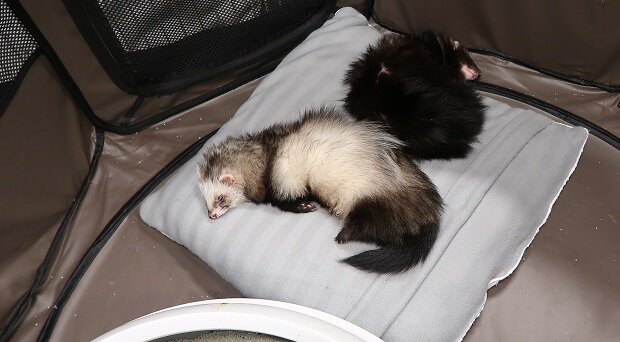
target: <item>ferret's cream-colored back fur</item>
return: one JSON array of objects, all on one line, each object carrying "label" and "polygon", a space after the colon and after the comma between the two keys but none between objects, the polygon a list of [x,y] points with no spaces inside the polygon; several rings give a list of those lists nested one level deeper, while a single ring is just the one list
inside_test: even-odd
[{"label": "ferret's cream-colored back fur", "polygon": [[400,140],[385,132],[379,124],[362,121],[354,121],[344,116],[329,113],[325,115],[308,116],[299,130],[285,137],[279,147],[274,161],[271,178],[273,186],[280,197],[292,199],[306,194],[309,189],[330,207],[335,215],[344,218],[359,198],[373,196],[383,193],[393,193],[395,187],[406,182],[407,177],[396,163],[393,150],[402,144]]}]

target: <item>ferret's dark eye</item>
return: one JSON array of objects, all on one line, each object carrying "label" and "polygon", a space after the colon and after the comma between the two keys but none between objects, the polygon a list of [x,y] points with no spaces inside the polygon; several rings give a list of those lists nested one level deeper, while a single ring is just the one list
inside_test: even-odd
[{"label": "ferret's dark eye", "polygon": [[216,200],[216,201],[220,203],[224,202],[224,198],[223,195],[221,195],[217,197]]}]

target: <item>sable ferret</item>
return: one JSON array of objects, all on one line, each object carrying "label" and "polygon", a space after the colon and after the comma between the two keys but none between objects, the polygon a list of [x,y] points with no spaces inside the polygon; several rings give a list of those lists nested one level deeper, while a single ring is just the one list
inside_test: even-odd
[{"label": "sable ferret", "polygon": [[207,150],[198,168],[198,182],[205,199],[210,219],[215,219],[242,202],[269,203],[285,211],[310,212],[316,209],[312,201],[318,202],[343,222],[343,227],[336,237],[337,242],[357,241],[375,243],[381,247],[348,257],[343,261],[359,269],[379,273],[397,273],[407,270],[426,258],[437,236],[443,204],[435,186],[402,150],[402,142],[386,131],[381,124],[368,121],[357,121],[335,109],[308,110],[299,121],[274,125],[258,133],[229,138]]},{"label": "sable ferret", "polygon": [[418,35],[405,35],[391,34],[383,36],[355,61],[351,65],[345,76],[345,82],[349,87],[344,103],[347,110],[356,118],[386,122],[396,136],[407,143],[406,150],[415,159],[449,159],[466,157],[483,128],[485,105],[467,81],[478,78],[481,73],[464,46],[445,35],[426,30]]}]

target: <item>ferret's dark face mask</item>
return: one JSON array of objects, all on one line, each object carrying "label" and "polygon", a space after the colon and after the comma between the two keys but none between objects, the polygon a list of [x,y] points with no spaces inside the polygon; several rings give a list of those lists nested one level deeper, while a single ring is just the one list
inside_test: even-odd
[{"label": "ferret's dark face mask", "polygon": [[457,61],[459,61],[460,70],[462,77],[466,80],[475,80],[481,76],[481,70],[477,66],[469,54],[468,50],[457,41],[453,42],[455,56]]}]

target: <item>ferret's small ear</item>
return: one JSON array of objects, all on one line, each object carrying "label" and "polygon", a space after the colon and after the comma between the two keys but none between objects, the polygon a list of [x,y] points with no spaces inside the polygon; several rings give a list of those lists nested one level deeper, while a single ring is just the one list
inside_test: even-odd
[{"label": "ferret's small ear", "polygon": [[231,174],[225,174],[220,176],[219,181],[225,184],[230,185],[234,185],[237,183],[237,179]]},{"label": "ferret's small ear", "polygon": [[455,40],[454,42],[453,40],[454,49],[458,49],[460,45],[460,44],[459,42]]}]

